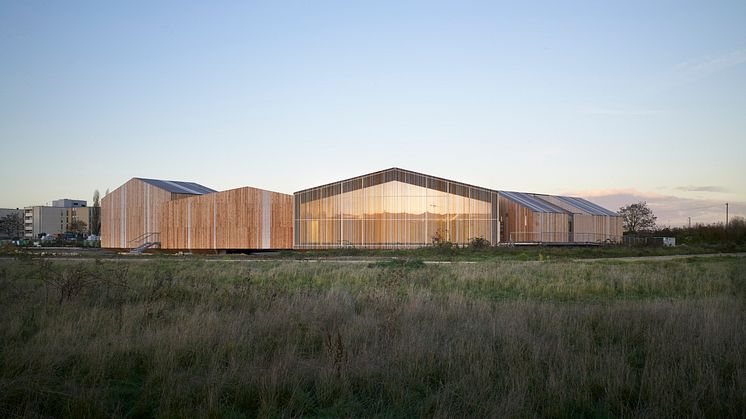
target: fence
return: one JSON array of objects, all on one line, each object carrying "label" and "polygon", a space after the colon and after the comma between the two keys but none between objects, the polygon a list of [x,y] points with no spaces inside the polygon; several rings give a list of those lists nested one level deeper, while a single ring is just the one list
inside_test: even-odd
[{"label": "fence", "polygon": [[570,243],[587,244],[591,243],[598,244],[622,243],[622,236],[617,236],[608,234],[588,233],[549,232],[514,232],[509,234],[509,243]]}]

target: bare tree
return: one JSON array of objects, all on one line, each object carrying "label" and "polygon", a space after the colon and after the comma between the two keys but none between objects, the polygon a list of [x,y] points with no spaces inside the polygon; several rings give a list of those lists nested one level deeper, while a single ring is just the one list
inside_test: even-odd
[{"label": "bare tree", "polygon": [[24,225],[23,217],[18,213],[12,213],[0,218],[0,232],[9,237],[15,238],[16,237],[21,237],[23,233]]},{"label": "bare tree", "polygon": [[620,208],[618,214],[623,217],[623,223],[625,231],[636,233],[641,231],[652,230],[655,228],[657,218],[644,200],[637,203],[628,205]]}]

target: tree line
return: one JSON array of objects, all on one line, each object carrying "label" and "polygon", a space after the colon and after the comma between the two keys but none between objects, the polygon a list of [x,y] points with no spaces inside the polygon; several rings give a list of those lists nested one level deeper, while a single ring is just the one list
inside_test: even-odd
[{"label": "tree line", "polygon": [[626,234],[645,236],[658,236],[675,237],[678,244],[702,244],[730,242],[740,244],[746,244],[746,219],[737,216],[730,219],[726,226],[723,222],[707,224],[699,223],[692,226],[680,227],[660,226],[656,225],[657,218],[644,200],[636,203],[621,207],[617,213],[623,218],[623,225]]}]

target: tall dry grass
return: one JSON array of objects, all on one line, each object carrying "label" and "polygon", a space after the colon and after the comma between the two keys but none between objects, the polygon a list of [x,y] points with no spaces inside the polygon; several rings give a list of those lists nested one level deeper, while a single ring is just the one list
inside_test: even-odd
[{"label": "tall dry grass", "polygon": [[[229,417],[276,416],[636,416],[659,417],[688,416],[737,417],[746,415],[746,261],[734,259],[631,264],[503,263],[447,266],[310,264],[283,262],[246,264],[196,261],[133,263],[129,269],[113,263],[46,264],[36,261],[0,262],[0,412],[5,416],[119,417],[124,416],[225,416]],[[75,282],[75,275],[87,279],[78,291],[61,297],[66,279]]]}]

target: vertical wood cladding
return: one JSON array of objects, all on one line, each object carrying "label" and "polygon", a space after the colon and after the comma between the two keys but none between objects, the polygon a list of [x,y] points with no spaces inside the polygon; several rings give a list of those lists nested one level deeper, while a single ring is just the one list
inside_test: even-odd
[{"label": "vertical wood cladding", "polygon": [[[438,240],[466,246],[473,238],[482,237],[494,244],[502,242],[582,242],[621,241],[623,220],[609,211],[578,198],[496,191],[400,169],[390,169],[297,192],[294,196],[247,187],[201,195],[173,193],[137,178],[132,179],[103,198],[101,205],[101,232],[102,248],[130,248],[138,246],[144,233],[159,233],[158,239],[164,249],[189,250],[323,248],[345,247],[390,248],[427,246]],[[156,181],[167,185],[175,182]]]},{"label": "vertical wood cladding", "polygon": [[161,234],[162,249],[192,250],[227,249],[291,249],[293,242],[292,220],[293,204],[293,196],[249,187],[196,196],[166,203],[164,209],[163,228]]},{"label": "vertical wood cladding", "polygon": [[461,183],[398,169],[391,169],[318,187],[295,193],[295,247],[303,249],[345,247],[388,248],[417,247],[429,245],[438,240],[464,245],[474,238],[482,237],[496,244],[498,235],[497,214],[497,192]]},{"label": "vertical wood cladding", "polygon": [[101,246],[105,248],[115,248],[122,249],[134,247],[140,244],[138,239],[148,233],[161,231],[162,208],[165,203],[189,195],[175,194],[149,184],[139,179],[133,178],[118,188],[103,197],[101,201]]},{"label": "vertical wood cladding", "polygon": [[499,203],[501,220],[504,230],[503,241],[512,242],[566,242],[570,241],[569,230],[569,214],[534,211],[501,195]]},{"label": "vertical wood cladding", "polygon": [[550,243],[615,241],[621,237],[621,226],[618,217],[577,212],[567,208],[565,201],[554,198],[542,201],[543,196],[531,194],[505,193],[399,169],[390,169],[297,192],[294,213],[295,226],[294,243],[296,248],[370,247],[377,248],[417,247],[431,244],[437,238],[461,245],[466,244],[474,237],[482,237],[494,244],[501,242],[545,242]]},{"label": "vertical wood cladding", "polygon": [[589,214],[583,209],[555,196],[548,195],[534,194],[535,197],[544,200],[565,210],[572,214],[573,224],[573,232],[571,241],[581,243],[588,243],[609,241],[614,242],[621,242],[623,230],[621,217],[617,216]]}]

